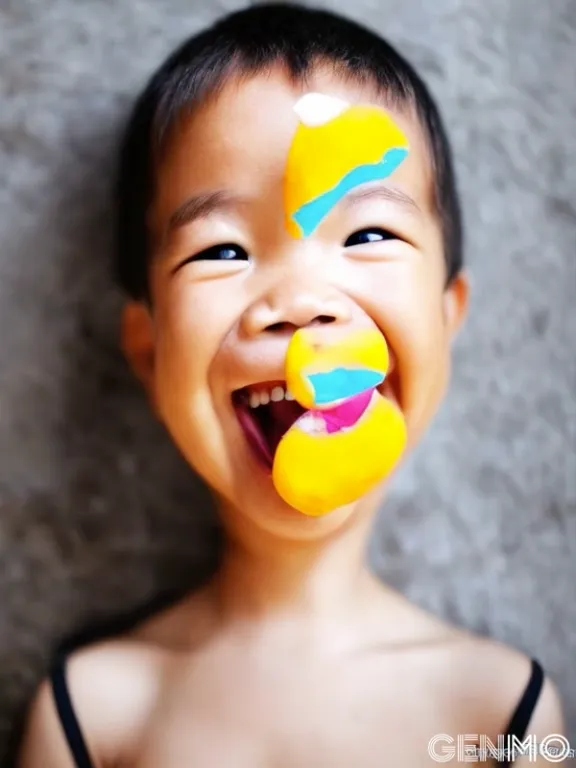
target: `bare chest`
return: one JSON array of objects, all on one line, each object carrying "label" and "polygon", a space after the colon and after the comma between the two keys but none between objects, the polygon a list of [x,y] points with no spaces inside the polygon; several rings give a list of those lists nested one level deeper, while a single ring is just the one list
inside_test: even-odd
[{"label": "bare chest", "polygon": [[225,659],[210,659],[168,681],[153,717],[144,732],[139,753],[131,768],[181,768],[185,766],[192,768],[302,768],[378,768],[384,765],[419,767],[438,764],[431,755],[431,739],[438,734],[458,733],[458,717],[451,713],[441,693],[434,699],[425,682],[404,676],[401,670],[371,659],[309,663],[294,657],[281,660],[269,657],[228,663]]}]

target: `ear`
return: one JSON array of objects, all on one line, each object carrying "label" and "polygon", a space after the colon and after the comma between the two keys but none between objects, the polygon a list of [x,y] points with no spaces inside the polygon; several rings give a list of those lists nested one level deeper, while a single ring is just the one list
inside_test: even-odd
[{"label": "ear", "polygon": [[465,273],[461,272],[455,276],[445,290],[443,300],[444,315],[448,332],[451,338],[455,336],[459,330],[467,314],[469,304],[470,288],[469,278]]},{"label": "ear", "polygon": [[121,325],[121,346],[125,356],[132,370],[143,386],[151,402],[153,409],[155,405],[154,384],[155,356],[154,329],[149,308],[142,302],[130,301],[125,304],[122,314]]}]

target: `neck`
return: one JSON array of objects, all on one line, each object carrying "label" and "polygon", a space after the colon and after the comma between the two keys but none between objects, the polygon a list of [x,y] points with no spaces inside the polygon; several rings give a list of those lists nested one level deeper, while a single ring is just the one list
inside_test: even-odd
[{"label": "neck", "polygon": [[[283,537],[243,519],[241,523],[229,524],[227,543],[221,568],[214,584],[222,618],[262,619],[282,616],[292,619],[317,619],[348,615],[359,610],[367,593],[373,594],[376,583],[365,563],[365,550],[374,504],[365,499],[353,510],[342,510],[343,523],[331,532],[309,540]],[[224,520],[240,520],[240,515],[222,514]]]}]

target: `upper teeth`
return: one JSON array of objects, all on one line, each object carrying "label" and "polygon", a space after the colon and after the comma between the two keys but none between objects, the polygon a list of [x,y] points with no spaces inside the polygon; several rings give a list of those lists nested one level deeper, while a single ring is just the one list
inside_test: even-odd
[{"label": "upper teeth", "polygon": [[262,405],[267,405],[270,401],[277,402],[284,400],[294,400],[294,396],[283,387],[278,385],[270,389],[251,390],[249,396],[249,404],[251,408],[256,408]]}]

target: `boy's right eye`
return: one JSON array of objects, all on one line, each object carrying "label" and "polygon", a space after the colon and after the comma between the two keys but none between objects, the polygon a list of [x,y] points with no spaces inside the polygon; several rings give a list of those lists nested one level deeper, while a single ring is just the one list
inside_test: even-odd
[{"label": "boy's right eye", "polygon": [[194,255],[189,257],[179,264],[176,269],[178,269],[191,262],[208,260],[215,261],[247,261],[249,257],[245,249],[238,245],[233,243],[225,243],[212,246]]}]

